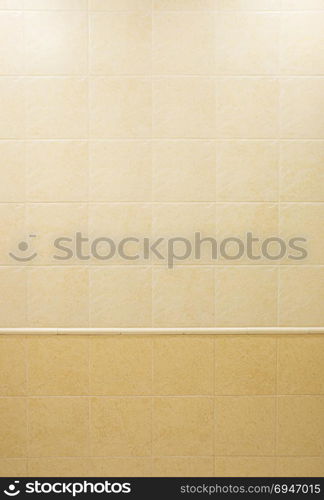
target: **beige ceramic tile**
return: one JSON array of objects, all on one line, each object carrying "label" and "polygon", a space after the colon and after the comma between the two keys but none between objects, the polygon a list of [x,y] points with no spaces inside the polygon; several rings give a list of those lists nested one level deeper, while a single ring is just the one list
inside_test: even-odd
[{"label": "beige ceramic tile", "polygon": [[[215,237],[215,205],[212,203],[198,203],[192,204],[182,203],[166,204],[162,203],[153,205],[152,218],[152,231],[155,239],[164,238],[157,248],[161,254],[170,265],[175,264],[192,264],[213,263],[213,258],[217,257],[216,253],[215,245],[210,240],[205,242],[201,241],[205,238]],[[164,262],[157,256],[153,256],[154,262],[160,264]]]},{"label": "beige ceramic tile", "polygon": [[213,451],[213,400],[210,398],[194,397],[169,398],[155,398],[153,402],[153,455],[190,456],[205,456],[212,455]]},{"label": "beige ceramic tile", "polygon": [[184,78],[159,78],[153,79],[153,136],[159,138],[205,138],[214,137],[215,123],[215,92],[214,83],[211,78],[197,78],[188,77]]},{"label": "beige ceramic tile", "polygon": [[88,326],[88,273],[86,269],[76,268],[46,268],[41,267],[28,270],[28,321],[30,326],[41,327],[84,327]]},{"label": "beige ceramic tile", "polygon": [[293,74],[304,75],[319,75],[324,74],[324,65],[321,51],[324,41],[323,30],[324,12],[291,12],[283,15],[281,21],[283,27],[281,37],[281,51],[280,70],[282,74],[295,75]]},{"label": "beige ceramic tile", "polygon": [[105,10],[109,11],[136,10],[151,10],[152,4],[152,0],[89,0],[89,10]]},{"label": "beige ceramic tile", "polygon": [[0,459],[0,477],[26,477],[27,475],[27,460],[23,459]]},{"label": "beige ceramic tile", "polygon": [[263,10],[279,10],[281,6],[281,0],[216,0],[216,8],[223,10],[256,10],[256,11]]},{"label": "beige ceramic tile", "polygon": [[25,12],[24,21],[25,70],[27,74],[34,75],[56,75],[81,74],[86,72],[87,68],[87,54],[88,40],[87,15],[85,12],[59,11],[55,12],[47,11],[34,11],[32,12]]},{"label": "beige ceramic tile", "polygon": [[88,223],[88,208],[86,204],[64,203],[32,203],[27,205],[26,212],[26,226],[27,234],[34,234],[33,244],[38,253],[37,258],[32,263],[52,265],[70,265],[84,261],[78,260],[78,256],[87,255],[88,247],[86,241],[78,252],[76,238],[76,233],[81,233],[85,238],[87,235]]},{"label": "beige ceramic tile", "polygon": [[101,142],[90,142],[90,178],[89,180],[90,200],[95,201],[151,201],[151,187],[152,183],[151,164],[151,144],[147,141],[101,141]]},{"label": "beige ceramic tile", "polygon": [[275,476],[275,458],[269,457],[215,457],[215,471],[214,473],[216,477],[271,477]]},{"label": "beige ceramic tile", "polygon": [[129,266],[127,268],[119,267],[112,267],[109,269],[94,269],[90,270],[90,315],[91,326],[102,327],[142,327],[151,325],[151,269],[147,267],[143,268],[137,268]]},{"label": "beige ceramic tile", "polygon": [[153,325],[156,327],[207,327],[213,325],[214,317],[214,273],[212,268],[206,267],[179,267],[171,269],[161,268],[153,269]]},{"label": "beige ceramic tile", "polygon": [[149,456],[151,452],[151,402],[150,398],[92,398],[91,405],[91,418],[90,429],[91,435],[91,455],[96,457],[105,456]]},{"label": "beige ceramic tile", "polygon": [[0,80],[0,107],[1,111],[0,134],[0,139],[4,139],[6,138],[11,139],[16,138],[20,139],[24,137],[25,131],[25,127],[24,90],[23,79],[16,77],[2,77]]},{"label": "beige ceramic tile", "polygon": [[0,268],[0,307],[1,327],[26,327],[26,270],[19,268]]},{"label": "beige ceramic tile", "polygon": [[[291,250],[285,263],[292,264],[324,264],[324,243],[322,239],[322,230],[324,222],[324,204],[314,204],[294,203],[286,204],[282,203],[280,207],[280,233],[282,238],[287,242],[294,238],[303,238],[307,241],[297,241],[296,246],[304,248],[307,253],[306,259],[300,250]],[[289,258],[289,255],[296,258]]]},{"label": "beige ceramic tile", "polygon": [[277,14],[246,12],[222,12],[216,14],[215,23],[215,59],[216,63],[215,70],[217,74],[238,75],[263,75],[276,74],[278,70],[279,25],[279,15]]},{"label": "beige ceramic tile", "polygon": [[152,381],[152,339],[148,338],[128,337],[117,337],[113,336],[103,337],[90,337],[90,393],[94,395],[147,395],[151,393]]},{"label": "beige ceramic tile", "polygon": [[151,134],[152,111],[151,96],[151,83],[149,79],[133,78],[109,78],[100,77],[91,79],[90,86],[90,134],[92,138],[148,138]]},{"label": "beige ceramic tile", "polygon": [[215,394],[220,395],[258,395],[275,394],[276,390],[276,339],[269,337],[259,337],[251,335],[252,336],[237,336],[221,337],[219,336],[215,338]]},{"label": "beige ceramic tile", "polygon": [[29,201],[41,201],[45,202],[60,201],[76,201],[87,200],[88,194],[88,151],[86,142],[62,141],[34,141],[26,144],[26,172],[27,192],[26,196]]},{"label": "beige ceramic tile", "polygon": [[324,354],[324,338],[315,336],[303,336],[301,337],[280,337],[278,345],[278,390],[279,394],[324,394],[324,368],[323,364]]},{"label": "beige ceramic tile", "polygon": [[147,477],[151,476],[151,458],[133,458],[124,457],[120,458],[94,458],[89,460],[89,467],[87,475],[93,477]]},{"label": "beige ceramic tile", "polygon": [[233,326],[241,327],[246,326],[272,326],[276,324],[277,318],[277,293],[278,273],[276,268],[258,267],[220,267],[215,269],[215,324],[218,326],[224,326],[228,327]]},{"label": "beige ceramic tile", "polygon": [[321,110],[321,103],[323,99],[324,89],[324,81],[320,78],[308,78],[283,78],[281,82],[280,129],[280,137],[284,138],[299,139],[321,139],[323,136],[324,120]]},{"label": "beige ceramic tile", "polygon": [[24,0],[24,6],[25,10],[33,9],[42,10],[81,10],[79,9],[86,10],[87,8],[87,0]]},{"label": "beige ceramic tile", "polygon": [[215,397],[215,455],[262,456],[270,456],[275,454],[275,397]]},{"label": "beige ceramic tile", "polygon": [[322,477],[324,473],[324,457],[277,457],[277,468],[276,475],[284,477]]},{"label": "beige ceramic tile", "polygon": [[0,12],[0,74],[6,74],[4,75],[12,74],[23,73],[23,16],[21,12]]},{"label": "beige ceramic tile", "polygon": [[323,141],[283,141],[280,146],[280,197],[282,201],[324,201],[324,171],[323,167],[324,161],[324,145]]},{"label": "beige ceramic tile", "polygon": [[193,75],[214,73],[214,16],[209,12],[169,12],[156,12],[153,16],[153,73],[160,75],[167,74],[189,74]]},{"label": "beige ceramic tile", "polygon": [[[145,258],[143,240],[151,235],[151,227],[152,209],[150,204],[146,203],[127,204],[125,203],[102,203],[89,205],[89,230],[91,242],[92,263],[97,264],[144,264],[150,260]],[[112,243],[106,240],[111,239]]]},{"label": "beige ceramic tile", "polygon": [[216,232],[218,243],[218,262],[230,265],[241,264],[273,264],[279,262],[282,249],[278,242],[273,240],[267,241],[269,238],[278,237],[278,206],[274,203],[219,203],[216,207]]},{"label": "beige ceramic tile", "polygon": [[88,341],[87,337],[67,336],[33,336],[27,339],[28,351],[28,395],[51,395],[55,396],[64,395],[83,395],[88,393],[88,380],[89,376],[88,371],[89,366]]},{"label": "beige ceramic tile", "polygon": [[115,75],[137,75],[150,73],[151,69],[151,57],[152,21],[150,12],[142,11],[132,12],[105,12],[92,13],[89,18],[90,26],[90,69],[92,74]]},{"label": "beige ceramic tile", "polygon": [[324,397],[320,396],[283,396],[278,399],[278,454],[285,456],[312,456],[323,455],[324,449],[324,430],[323,426],[324,410]]},{"label": "beige ceramic tile", "polygon": [[19,398],[0,398],[0,426],[1,430],[0,445],[0,458],[17,458],[26,456],[27,448],[26,450],[27,442],[27,426],[26,403],[25,399]]},{"label": "beige ceramic tile", "polygon": [[23,204],[9,203],[0,203],[0,230],[1,234],[0,249],[0,264],[5,265],[19,265],[19,260],[13,256],[20,258],[25,256],[23,251],[19,251],[18,244],[23,240],[28,240],[28,237],[25,232],[25,209]]},{"label": "beige ceramic tile", "polygon": [[238,138],[260,139],[265,138],[271,139],[276,138],[278,130],[277,131],[279,104],[279,86],[277,80],[269,78],[224,78],[216,81],[216,111],[217,119],[216,136],[222,138],[227,138],[231,139]]},{"label": "beige ceramic tile", "polygon": [[211,338],[196,338],[176,336],[168,336],[154,339],[153,376],[153,393],[157,395],[209,395],[213,394],[213,353],[214,340]]},{"label": "beige ceramic tile", "polygon": [[24,395],[26,390],[26,355],[25,340],[24,336],[0,336],[0,392],[1,396],[11,396]]},{"label": "beige ceramic tile", "polygon": [[209,10],[213,9],[215,4],[215,0],[153,0],[153,9],[158,10],[166,10],[183,11],[187,10],[191,11],[195,10],[199,11],[200,10]]},{"label": "beige ceramic tile", "polygon": [[90,475],[87,459],[79,458],[35,458],[28,460],[28,472],[30,477],[86,477]]},{"label": "beige ceramic tile", "polygon": [[323,291],[324,271],[324,267],[299,267],[284,268],[280,269],[279,292],[279,324],[283,326],[321,326],[324,322],[324,317],[323,304],[324,296]]},{"label": "beige ceramic tile", "polygon": [[215,197],[216,159],[216,146],[215,142],[209,141],[158,141],[153,143],[153,201],[183,201],[187,202],[196,201],[213,201]]},{"label": "beige ceramic tile", "polygon": [[85,78],[60,77],[45,77],[41,78],[26,78],[26,133],[28,138],[55,139],[75,139],[87,137],[87,82]]},{"label": "beige ceramic tile", "polygon": [[228,202],[233,201],[274,201],[278,199],[278,148],[276,143],[271,141],[225,141],[218,144],[216,168],[216,200]]},{"label": "beige ceramic tile", "polygon": [[28,451],[29,457],[81,457],[88,454],[89,402],[86,398],[32,398],[28,400],[29,436],[29,442]]},{"label": "beige ceramic tile", "polygon": [[0,190],[0,202],[10,202],[25,201],[25,176],[24,153],[24,146],[22,142],[8,141],[9,142],[4,141],[0,143],[0,159],[1,157],[0,170],[1,181]]},{"label": "beige ceramic tile", "polygon": [[153,477],[213,477],[213,457],[155,457],[153,460]]}]

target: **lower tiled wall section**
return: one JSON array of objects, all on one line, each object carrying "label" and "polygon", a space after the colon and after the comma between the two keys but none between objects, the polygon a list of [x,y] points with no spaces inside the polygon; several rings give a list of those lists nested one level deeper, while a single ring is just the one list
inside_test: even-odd
[{"label": "lower tiled wall section", "polygon": [[2,476],[218,476],[324,476],[324,337],[314,335],[284,336],[227,335],[205,336],[179,335],[133,336],[32,335],[27,337],[13,335],[0,337],[0,471]]}]

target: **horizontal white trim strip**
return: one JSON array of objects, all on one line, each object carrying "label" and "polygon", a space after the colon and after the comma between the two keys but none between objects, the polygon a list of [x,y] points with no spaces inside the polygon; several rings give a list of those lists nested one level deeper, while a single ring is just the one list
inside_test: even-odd
[{"label": "horizontal white trim strip", "polygon": [[0,335],[10,334],[29,335],[49,334],[56,335],[90,335],[111,334],[115,335],[130,334],[180,334],[187,335],[191,334],[204,335],[221,335],[228,334],[232,335],[253,334],[263,335],[264,334],[273,335],[292,334],[290,335],[303,334],[324,334],[324,327],[233,327],[183,328],[96,328],[91,328],[0,328]]}]

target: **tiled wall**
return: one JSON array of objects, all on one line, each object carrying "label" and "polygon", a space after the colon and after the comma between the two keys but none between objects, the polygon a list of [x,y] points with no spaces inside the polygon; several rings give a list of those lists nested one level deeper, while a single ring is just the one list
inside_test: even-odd
[{"label": "tiled wall", "polygon": [[0,429],[0,475],[73,475],[77,476],[114,475],[262,476],[322,476],[324,472],[324,337],[314,335],[304,336],[263,336],[245,335],[214,336],[166,335],[154,336],[35,336],[0,336]]},{"label": "tiled wall", "polygon": [[[324,259],[322,231],[324,219],[323,196],[324,125],[322,109],[324,90],[323,40],[324,0],[118,0],[1,0],[0,5],[0,178],[0,326],[9,327],[221,326],[319,326],[324,324],[323,291]],[[300,235],[308,238],[309,257],[303,261],[229,260],[212,261],[206,250],[199,262],[189,259],[171,272],[157,261],[88,260],[53,261],[48,241],[78,231],[93,238],[100,236],[185,236],[192,237],[195,231],[219,238],[244,235],[248,231],[261,238],[280,234],[285,238]],[[38,253],[37,259],[22,265],[7,255],[21,240],[27,240]]]},{"label": "tiled wall", "polygon": [[[323,38],[324,0],[0,0],[0,327],[97,327],[322,326],[324,322],[323,293],[324,271],[323,232],[324,212],[324,120],[322,110],[324,90]],[[323,337],[316,336],[173,336],[74,336],[0,336],[0,475],[244,475],[324,475],[324,435]],[[79,231],[90,236],[190,236],[196,231],[219,238],[252,232],[259,237],[304,235],[309,239],[309,257],[300,263],[259,261],[211,261],[206,252],[198,264],[192,259],[171,270],[152,262],[53,261],[47,239]],[[7,255],[24,238],[39,252],[36,260],[19,265]]]}]

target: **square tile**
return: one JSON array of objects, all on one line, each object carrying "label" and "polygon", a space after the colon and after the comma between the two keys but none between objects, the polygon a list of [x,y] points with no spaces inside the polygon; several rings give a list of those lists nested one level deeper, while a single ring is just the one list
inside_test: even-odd
[{"label": "square tile", "polygon": [[28,138],[53,139],[72,139],[85,138],[87,135],[87,82],[85,78],[59,77],[41,77],[39,78],[27,78],[25,83],[26,89],[26,134]]},{"label": "square tile", "polygon": [[12,396],[25,395],[26,391],[26,349],[24,336],[14,335],[9,336],[1,335],[0,338],[0,392],[1,396]]},{"label": "square tile", "polygon": [[79,203],[31,203],[26,206],[26,225],[27,233],[36,237],[33,240],[33,244],[38,254],[34,262],[40,264],[52,266],[55,265],[70,265],[82,262],[80,255],[86,254],[87,247],[77,246],[76,239],[77,232],[82,236],[87,235],[88,225],[88,205]]},{"label": "square tile", "polygon": [[209,395],[213,394],[213,355],[214,339],[210,338],[198,338],[175,336],[163,336],[153,339],[154,346],[153,369],[153,393],[157,395]]},{"label": "square tile", "polygon": [[211,141],[153,141],[153,200],[166,202],[179,201],[187,202],[198,201],[211,201],[215,200],[216,167],[216,143]]},{"label": "square tile", "polygon": [[150,12],[142,11],[133,11],[131,12],[107,12],[91,13],[89,18],[90,26],[90,70],[92,74],[115,75],[137,75],[150,73],[151,69],[151,58],[152,22]]},{"label": "square tile", "polygon": [[214,17],[212,13],[195,11],[195,12],[174,11],[162,12],[161,11],[153,13],[153,73],[158,75],[169,74],[189,74],[193,75],[213,73],[214,59]]},{"label": "square tile", "polygon": [[89,402],[87,398],[31,398],[28,402],[29,430],[29,445],[28,449],[29,457],[81,457],[88,454],[88,441],[89,437],[88,433],[89,425]]},{"label": "square tile", "polygon": [[1,428],[0,449],[0,458],[15,458],[26,457],[27,449],[27,423],[26,400],[22,398],[0,398],[0,424]]},{"label": "square tile", "polygon": [[147,138],[151,136],[152,122],[151,82],[149,79],[131,78],[99,78],[93,78],[90,82],[90,136],[93,138]]},{"label": "square tile", "polygon": [[94,395],[146,395],[151,394],[152,386],[152,338],[104,336],[106,337],[95,336],[90,338],[90,393]]},{"label": "square tile", "polygon": [[26,166],[27,200],[32,201],[53,202],[58,201],[62,202],[67,201],[87,201],[88,197],[88,150],[86,142],[64,141],[33,141],[26,144]]},{"label": "square tile", "polygon": [[271,238],[277,238],[278,232],[278,227],[279,213],[277,204],[273,203],[236,203],[218,203],[216,206],[216,234],[218,243],[218,263],[230,265],[245,264],[253,265],[260,264],[275,264],[283,257],[282,252],[282,245]]},{"label": "square tile", "polygon": [[200,455],[205,456],[212,455],[213,451],[213,400],[207,397],[173,398],[155,398],[153,401],[153,454],[164,456],[193,456]]},{"label": "square tile", "polygon": [[151,463],[151,458],[146,458],[138,457],[134,458],[124,457],[119,458],[95,458],[89,459],[89,468],[87,474],[93,477],[150,477],[152,468]]},{"label": "square tile", "polygon": [[321,110],[320,104],[323,100],[324,90],[324,81],[320,78],[308,78],[283,78],[280,83],[281,89],[280,120],[280,137],[290,139],[321,139],[323,136],[324,120]]},{"label": "square tile", "polygon": [[0,477],[27,477],[27,460],[23,459],[0,459]]},{"label": "square tile", "polygon": [[324,457],[277,457],[277,470],[276,475],[284,477],[322,477],[324,472]]},{"label": "square tile", "polygon": [[149,456],[151,452],[151,400],[148,398],[92,398],[91,403],[91,455],[96,457],[105,456],[135,456],[139,457],[144,456]]},{"label": "square tile", "polygon": [[87,59],[88,39],[87,16],[86,12],[68,11],[35,11],[25,12],[24,17],[25,70],[28,75],[57,75],[80,74],[86,73],[87,69]]},{"label": "square tile", "polygon": [[266,78],[221,78],[216,83],[216,114],[217,118],[216,137],[234,139],[238,138],[255,139],[272,139],[277,137],[278,130],[279,94],[279,85],[276,79]]},{"label": "square tile", "polygon": [[279,324],[283,326],[319,326],[323,324],[324,320],[323,302],[324,298],[323,284],[324,280],[324,267],[310,267],[286,267],[280,269],[279,286]]},{"label": "square tile", "polygon": [[[323,33],[324,12],[290,12],[282,14],[281,21],[283,28],[281,34],[281,53],[280,70],[281,74],[295,75],[324,75],[324,65],[321,50],[324,42]],[[306,8],[311,9],[311,6]]]},{"label": "square tile", "polygon": [[184,78],[160,78],[153,79],[153,135],[157,138],[210,138],[214,137],[215,131],[215,94],[214,81],[210,78],[197,78],[188,77]]},{"label": "square tile", "polygon": [[225,337],[217,336],[215,339],[215,394],[220,395],[258,395],[275,394],[276,390],[276,338],[252,336],[231,336]]},{"label": "square tile", "polygon": [[277,74],[278,70],[279,28],[279,15],[275,14],[255,12],[225,12],[223,11],[216,14],[215,19],[215,57],[216,65],[215,70],[217,74],[228,75],[262,75]]},{"label": "square tile", "polygon": [[278,198],[278,171],[279,157],[277,144],[273,141],[225,141],[218,143],[216,169],[216,200],[225,202],[236,201],[252,202],[259,201],[276,201]]},{"label": "square tile", "polygon": [[28,395],[35,395],[54,396],[83,395],[88,394],[89,366],[89,346],[87,337],[74,336],[34,336],[27,338],[28,354]]},{"label": "square tile", "polygon": [[23,0],[25,10],[68,10],[87,10],[87,0]]},{"label": "square tile", "polygon": [[217,267],[215,270],[215,324],[218,326],[228,327],[232,326],[243,327],[274,326],[277,321],[277,295],[278,273],[276,268],[258,267]]},{"label": "square tile", "polygon": [[28,320],[29,326],[42,327],[84,327],[88,326],[88,273],[87,269],[77,268],[50,268],[40,267],[38,268],[28,269]]},{"label": "square tile", "polygon": [[135,10],[133,11],[140,10],[151,10],[152,4],[152,0],[89,0],[89,9],[92,10],[100,10],[98,11],[105,10],[110,11]]},{"label": "square tile", "polygon": [[275,454],[275,397],[237,397],[215,397],[215,454],[220,455],[259,456],[271,456]]},{"label": "square tile", "polygon": [[213,268],[205,267],[196,267],[189,266],[170,269],[160,268],[153,269],[153,325],[156,327],[207,327],[213,325],[214,317],[214,272]]},{"label": "square tile", "polygon": [[312,201],[316,202],[324,201],[324,171],[323,167],[324,161],[324,141],[283,141],[280,146],[280,197],[282,201]]},{"label": "square tile", "polygon": [[283,396],[278,399],[278,454],[285,456],[312,456],[323,455],[324,449],[324,431],[323,427],[324,409],[324,397],[320,396]]},{"label": "square tile", "polygon": [[91,201],[129,201],[151,201],[152,181],[152,147],[150,141],[92,141],[90,144],[90,173],[89,188],[90,192],[89,196]]},{"label": "square tile", "polygon": [[81,458],[36,458],[28,460],[28,469],[30,477],[87,477],[88,473],[88,464],[87,459]]},{"label": "square tile", "polygon": [[295,336],[293,337],[280,337],[278,340],[278,390],[279,394],[324,394],[324,369],[323,365],[324,351],[324,339],[320,336]]},{"label": "square tile", "polygon": [[30,256],[27,251],[24,255],[24,251],[20,251],[19,244],[24,240],[30,244],[25,228],[25,206],[21,203],[0,203],[0,229],[2,237],[0,243],[0,265],[19,265],[21,261],[18,259]]},{"label": "square tile", "polygon": [[210,10],[214,8],[214,0],[153,0],[153,9],[158,10],[165,10],[184,11],[189,10],[187,11],[198,10],[196,11],[203,10]]},{"label": "square tile", "polygon": [[90,269],[90,322],[91,326],[100,327],[142,327],[151,325],[151,269],[147,267],[112,267],[109,269]]}]

